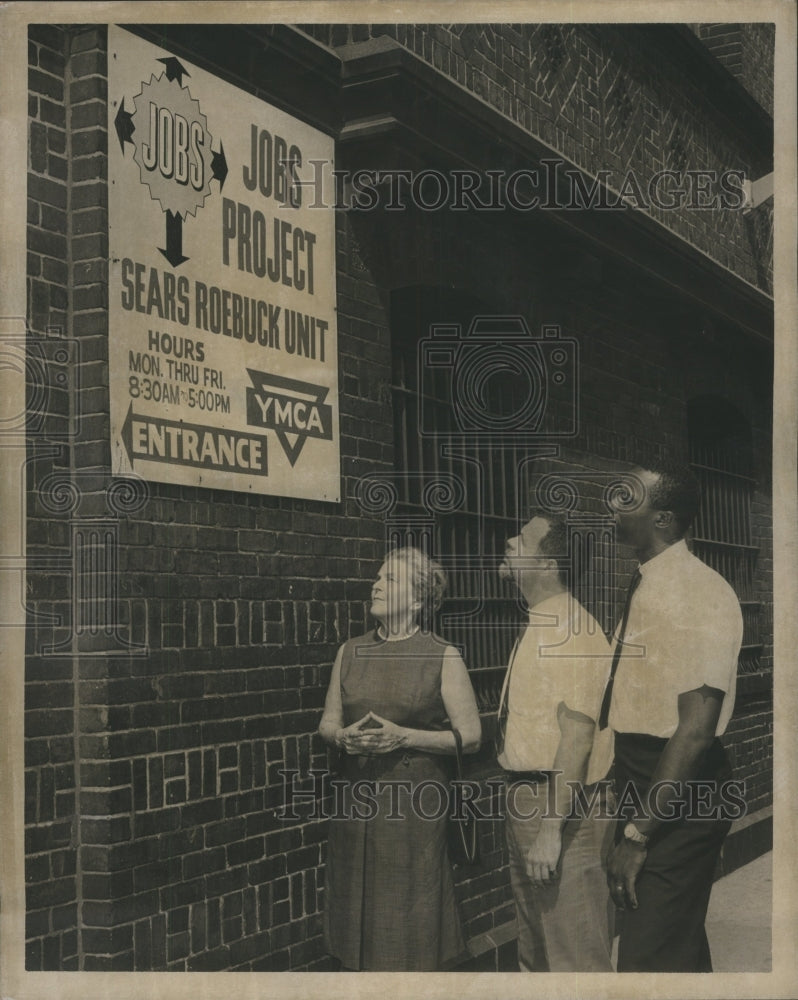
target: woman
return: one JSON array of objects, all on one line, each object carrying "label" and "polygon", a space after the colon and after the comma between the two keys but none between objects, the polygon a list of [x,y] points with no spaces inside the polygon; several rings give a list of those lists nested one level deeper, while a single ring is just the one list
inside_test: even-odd
[{"label": "woman", "polygon": [[372,589],[371,615],[380,623],[375,631],[344,643],[336,656],[319,731],[325,741],[341,751],[341,776],[347,780],[341,805],[330,822],[325,911],[325,938],[328,949],[347,969],[430,971],[452,966],[467,956],[456,907],[451,870],[446,853],[447,797],[451,770],[446,757],[455,753],[454,727],[460,732],[465,753],[478,750],[482,731],[475,699],[464,663],[454,648],[420,625],[439,607],[447,580],[441,567],[415,548],[401,548],[389,554]]}]

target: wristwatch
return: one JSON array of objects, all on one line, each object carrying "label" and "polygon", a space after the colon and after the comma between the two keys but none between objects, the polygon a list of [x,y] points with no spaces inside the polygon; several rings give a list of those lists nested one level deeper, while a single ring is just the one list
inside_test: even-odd
[{"label": "wristwatch", "polygon": [[644,834],[639,831],[633,822],[628,822],[624,828],[624,838],[643,847],[647,846],[650,837]]}]

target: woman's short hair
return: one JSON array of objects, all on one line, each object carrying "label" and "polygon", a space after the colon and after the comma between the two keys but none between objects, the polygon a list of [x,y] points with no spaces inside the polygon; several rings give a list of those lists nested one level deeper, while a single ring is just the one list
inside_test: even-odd
[{"label": "woman's short hair", "polygon": [[430,558],[417,547],[405,546],[389,551],[387,558],[391,560],[402,559],[409,566],[414,598],[422,603],[422,612],[429,614],[437,610],[440,606],[447,587],[447,576],[440,564]]}]

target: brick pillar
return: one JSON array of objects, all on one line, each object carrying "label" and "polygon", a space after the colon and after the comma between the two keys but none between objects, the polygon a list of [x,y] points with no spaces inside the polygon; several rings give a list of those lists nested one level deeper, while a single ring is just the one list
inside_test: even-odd
[{"label": "brick pillar", "polygon": [[109,703],[116,679],[126,671],[119,657],[142,651],[126,641],[124,623],[129,615],[118,594],[119,519],[141,504],[140,490],[111,485],[107,396],[107,74],[105,28],[32,27],[29,48],[30,120],[28,266],[28,354],[30,366],[28,468],[32,504],[29,512],[30,632],[26,677],[27,964],[30,969],[93,969],[132,968],[132,924],[125,926],[114,900],[124,893],[113,877],[119,843],[131,837],[130,788],[124,786],[112,759],[112,730],[121,720]]},{"label": "brick pillar", "polygon": [[53,639],[55,624],[66,617],[69,598],[69,541],[65,512],[70,503],[69,490],[37,491],[45,476],[65,470],[70,458],[60,429],[70,418],[68,366],[57,352],[69,344],[67,324],[69,275],[68,228],[68,178],[65,69],[69,38],[55,26],[35,26],[29,32],[28,274],[28,480],[30,497],[27,530],[29,624],[26,665],[25,707],[26,937],[26,967],[33,970],[78,969],[78,924],[77,829],[75,818],[74,665],[70,656],[54,658],[45,653]]}]

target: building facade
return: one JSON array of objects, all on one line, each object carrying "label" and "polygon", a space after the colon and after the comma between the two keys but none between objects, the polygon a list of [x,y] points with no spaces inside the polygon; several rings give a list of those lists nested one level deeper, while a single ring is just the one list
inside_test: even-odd
[{"label": "building facade", "polygon": [[[499,556],[530,502],[570,511],[574,554],[595,556],[583,597],[609,630],[633,563],[613,546],[605,499],[619,472],[656,457],[689,460],[703,481],[704,503],[691,545],[737,589],[746,621],[735,714],[726,738],[749,810],[726,843],[725,871],[769,849],[772,811],[772,202],[746,207],[743,184],[773,171],[773,25],[528,24],[398,25],[54,25],[29,30],[28,215],[28,635],[25,682],[26,967],[31,970],[332,970],[321,940],[326,828],[313,772],[328,768],[327,752],[316,733],[336,648],[367,629],[369,588],[388,546],[399,538],[427,542],[449,571],[452,586],[437,628],[462,647],[484,716],[484,746],[469,768],[487,787],[496,774],[491,722],[520,609],[495,576]],[[341,499],[327,500],[116,475],[110,399],[121,390],[109,375],[116,291],[109,211],[118,179],[111,155],[134,144],[120,120],[111,30],[163,53],[163,68],[142,69],[141,80],[195,68],[330,138],[336,154],[332,197]],[[501,822],[483,824],[481,868],[458,872],[457,891],[476,968],[497,968],[513,945],[514,926]],[[162,274],[181,275],[173,220]],[[285,815],[287,784],[305,795],[295,817]],[[160,332],[203,338],[167,315]]]}]

